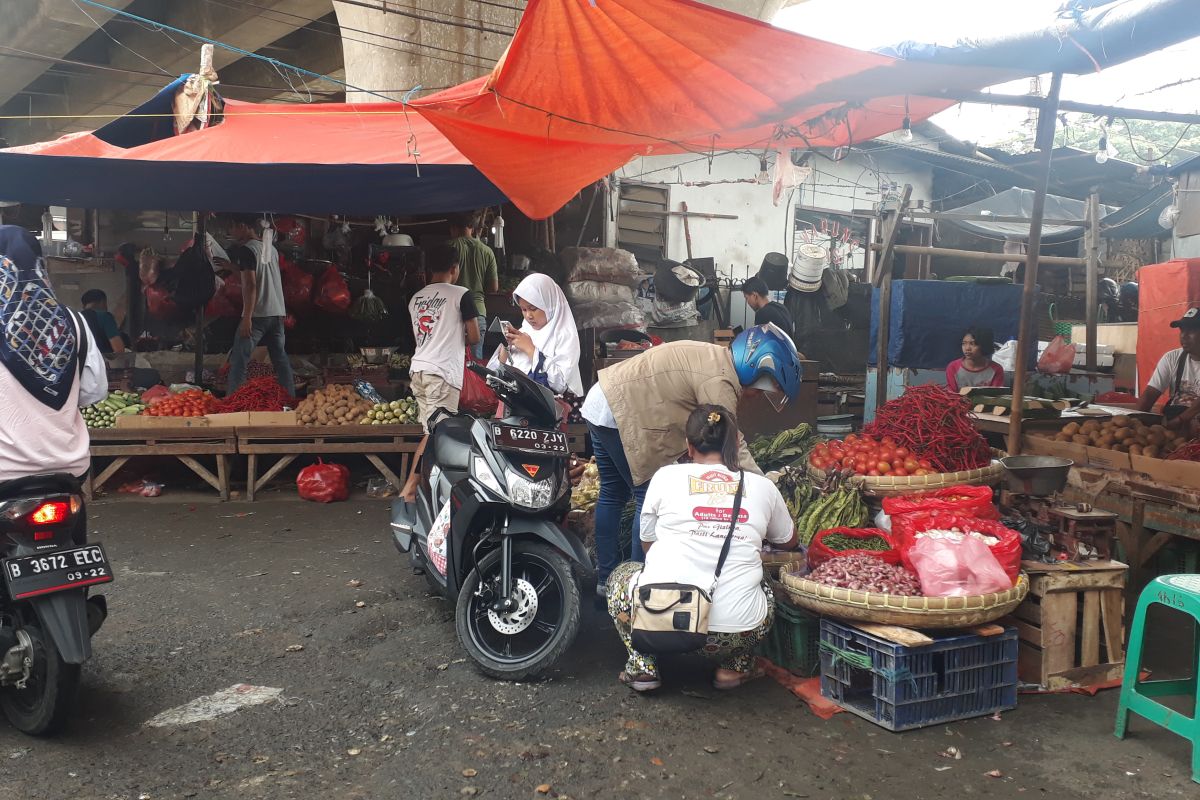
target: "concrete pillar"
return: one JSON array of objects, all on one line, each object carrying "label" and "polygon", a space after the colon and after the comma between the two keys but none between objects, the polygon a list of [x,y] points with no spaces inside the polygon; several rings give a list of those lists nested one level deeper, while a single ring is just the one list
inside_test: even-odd
[{"label": "concrete pillar", "polygon": [[[488,5],[472,0],[409,0],[389,13],[333,0],[338,22],[343,29],[343,46],[347,83],[397,99],[418,84],[430,91],[458,84],[488,73],[504,51],[519,20],[524,0],[497,0],[499,5]],[[711,5],[768,21],[782,8],[802,0],[715,0]],[[369,102],[381,100],[376,94],[348,91],[348,102]]]}]

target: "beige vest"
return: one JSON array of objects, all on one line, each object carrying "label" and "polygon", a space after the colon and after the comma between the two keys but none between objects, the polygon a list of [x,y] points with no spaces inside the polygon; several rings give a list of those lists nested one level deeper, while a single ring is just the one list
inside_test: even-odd
[{"label": "beige vest", "polygon": [[[676,462],[686,452],[685,423],[691,411],[701,404],[716,404],[735,412],[741,391],[728,348],[708,343],[681,341],[655,347],[624,362],[601,370],[598,377],[605,396],[616,420],[634,484],[639,485],[649,481],[660,467]],[[750,455],[743,437],[738,434],[742,469],[762,474]]]}]

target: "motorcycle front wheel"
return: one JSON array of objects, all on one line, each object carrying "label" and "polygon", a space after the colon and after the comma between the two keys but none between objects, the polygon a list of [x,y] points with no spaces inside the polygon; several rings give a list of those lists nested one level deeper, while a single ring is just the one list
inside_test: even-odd
[{"label": "motorcycle front wheel", "polygon": [[61,730],[73,705],[80,679],[80,665],[64,662],[54,641],[40,627],[28,625],[21,629],[32,642],[33,662],[30,675],[23,690],[11,685],[0,689],[0,709],[15,728],[29,735],[46,736],[54,734]]},{"label": "motorcycle front wheel", "polygon": [[[580,593],[570,563],[561,552],[541,542],[522,539],[512,543],[512,581],[516,606],[511,612],[499,613],[490,609],[494,598],[498,595],[501,575],[500,549],[489,553],[467,577],[457,598],[456,625],[459,641],[483,673],[495,678],[517,681],[535,677],[551,666],[572,644],[578,631],[580,616]],[[482,584],[484,592],[476,594]]]}]

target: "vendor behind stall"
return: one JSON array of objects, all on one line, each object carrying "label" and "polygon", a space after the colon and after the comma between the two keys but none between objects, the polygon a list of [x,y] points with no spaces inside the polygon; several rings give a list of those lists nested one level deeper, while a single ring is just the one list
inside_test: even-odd
[{"label": "vendor behind stall", "polygon": [[1179,429],[1189,425],[1200,415],[1200,308],[1192,307],[1179,319],[1170,323],[1170,327],[1179,329],[1181,347],[1164,354],[1158,363],[1139,401],[1139,410],[1149,412],[1165,393],[1169,396],[1163,411],[1168,427]]},{"label": "vendor behind stall", "polygon": [[770,299],[769,290],[765,282],[762,278],[756,276],[748,278],[743,284],[741,288],[748,306],[755,311],[754,324],[759,325],[773,323],[790,338],[795,340],[792,318],[786,306]]},{"label": "vendor behind stall", "polygon": [[1004,387],[1004,370],[991,359],[995,351],[994,334],[990,328],[973,326],[964,333],[961,344],[963,357],[950,362],[946,368],[946,379],[948,388],[955,393],[966,387]]},{"label": "vendor behind stall", "polygon": [[108,310],[106,293],[99,289],[89,289],[82,294],[81,301],[82,309],[81,313],[93,335],[102,354],[123,353],[126,349],[126,345],[115,318]]},{"label": "vendor behind stall", "polygon": [[[492,249],[476,237],[477,215],[468,213],[460,213],[449,216],[450,245],[458,252],[460,269],[457,285],[467,288],[476,308],[480,333],[486,330],[486,316],[485,293],[494,293],[499,289],[497,260]],[[475,359],[483,359],[482,338],[472,348]]]},{"label": "vendor behind stall", "polygon": [[579,367],[580,347],[577,327],[563,290],[547,274],[533,273],[523,279],[513,292],[514,302],[520,307],[524,322],[519,329],[508,328],[505,332],[506,345],[499,347],[488,366],[493,369],[500,363],[509,363],[559,395],[569,390],[577,396],[584,395]]},{"label": "vendor behind stall", "polygon": [[[618,535],[622,513],[631,496],[636,500],[639,516],[650,479],[658,469],[677,460],[686,451],[685,424],[692,411],[704,403],[735,409],[741,398],[764,392],[777,410],[799,393],[802,370],[794,343],[774,325],[752,327],[738,335],[730,347],[691,341],[680,341],[662,345],[599,372],[599,380],[590,388],[581,411],[587,423],[600,477],[600,490],[595,517],[598,593],[603,595],[606,580],[621,558]],[[739,433],[739,465],[744,470],[760,472]],[[635,515],[631,560],[644,560],[638,537],[639,523]]]}]

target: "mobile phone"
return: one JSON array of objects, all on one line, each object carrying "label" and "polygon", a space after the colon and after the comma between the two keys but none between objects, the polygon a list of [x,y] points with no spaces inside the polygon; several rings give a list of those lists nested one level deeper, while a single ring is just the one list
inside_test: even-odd
[{"label": "mobile phone", "polygon": [[502,332],[506,337],[511,335],[516,330],[512,324],[505,320],[501,320],[500,323]]}]

